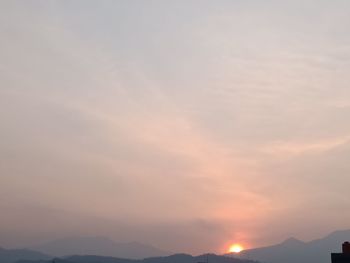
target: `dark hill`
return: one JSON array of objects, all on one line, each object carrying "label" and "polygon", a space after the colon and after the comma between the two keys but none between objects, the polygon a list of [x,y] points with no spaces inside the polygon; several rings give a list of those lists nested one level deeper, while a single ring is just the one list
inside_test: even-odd
[{"label": "dark hill", "polygon": [[35,260],[41,260],[39,259],[47,260],[51,258],[50,256],[35,251],[24,249],[8,249],[0,248],[0,262],[3,263],[13,263],[17,261],[22,259]]},{"label": "dark hill", "polygon": [[[116,258],[111,257],[91,256],[73,256],[62,259],[55,259],[55,263],[192,263],[207,262],[207,255],[208,257],[208,262],[211,263],[255,263],[249,260],[244,260],[230,257],[222,256],[211,254],[198,256],[194,257],[190,255],[184,254],[175,254],[175,255],[164,257],[160,257],[148,258],[141,260],[136,260]],[[21,261],[17,263],[52,263],[52,261]]]}]

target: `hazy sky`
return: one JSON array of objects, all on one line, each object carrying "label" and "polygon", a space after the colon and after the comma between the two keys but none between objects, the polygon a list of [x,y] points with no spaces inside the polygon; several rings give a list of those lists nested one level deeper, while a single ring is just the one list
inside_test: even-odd
[{"label": "hazy sky", "polygon": [[166,250],[198,253],[206,251],[224,252],[230,242],[240,242],[249,247],[271,244],[292,236],[306,240],[322,236],[333,230],[350,228],[350,0],[175,0],[57,1],[7,0],[0,3],[0,246],[24,246],[66,236],[107,236],[119,242],[138,241],[152,244]]}]

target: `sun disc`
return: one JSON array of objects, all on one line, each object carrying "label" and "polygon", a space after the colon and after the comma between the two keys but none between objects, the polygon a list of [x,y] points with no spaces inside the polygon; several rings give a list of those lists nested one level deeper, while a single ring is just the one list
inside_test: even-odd
[{"label": "sun disc", "polygon": [[230,246],[229,251],[231,253],[241,253],[239,252],[243,251],[243,247],[239,244],[234,244]]}]

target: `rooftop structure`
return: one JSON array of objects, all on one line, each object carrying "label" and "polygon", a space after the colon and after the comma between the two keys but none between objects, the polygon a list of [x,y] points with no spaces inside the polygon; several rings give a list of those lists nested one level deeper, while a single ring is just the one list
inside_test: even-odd
[{"label": "rooftop structure", "polygon": [[350,263],[350,243],[348,242],[344,242],[342,246],[342,253],[332,253],[331,255],[332,263]]}]

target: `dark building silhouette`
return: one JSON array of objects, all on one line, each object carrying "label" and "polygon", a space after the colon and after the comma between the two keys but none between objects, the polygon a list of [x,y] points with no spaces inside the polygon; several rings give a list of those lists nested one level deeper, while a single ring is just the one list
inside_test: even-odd
[{"label": "dark building silhouette", "polygon": [[350,263],[350,243],[348,242],[344,242],[342,246],[342,253],[332,253],[331,255],[332,263]]}]

